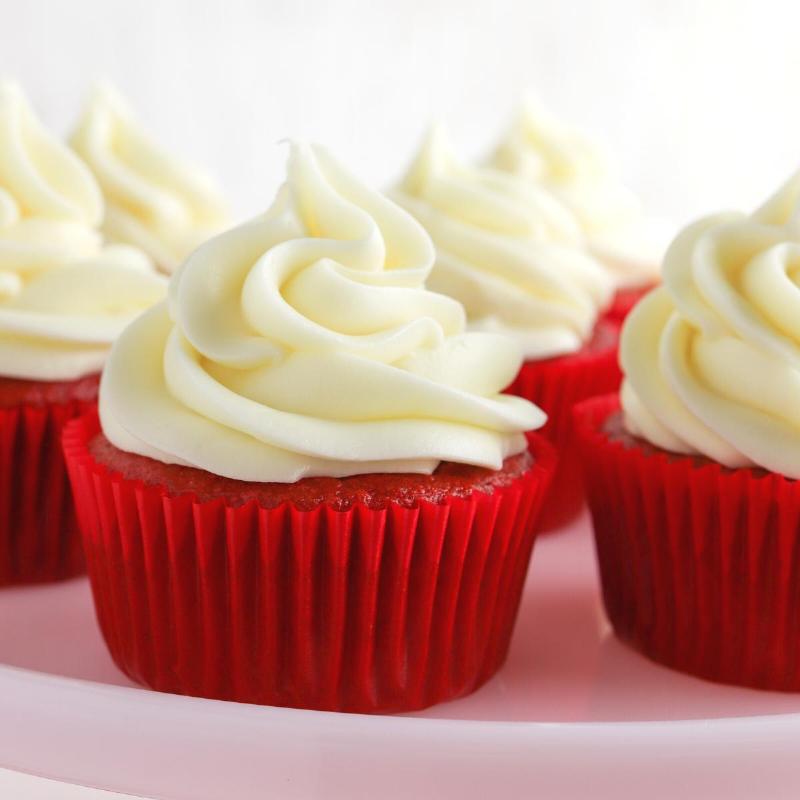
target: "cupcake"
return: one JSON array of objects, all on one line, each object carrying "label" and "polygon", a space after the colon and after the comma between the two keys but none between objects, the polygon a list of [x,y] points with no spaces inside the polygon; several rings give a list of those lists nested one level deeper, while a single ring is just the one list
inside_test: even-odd
[{"label": "cupcake", "polygon": [[604,265],[615,286],[614,299],[606,314],[609,319],[621,322],[637,300],[658,282],[662,250],[661,233],[653,220],[645,219],[639,200],[618,178],[617,171],[601,148],[579,131],[558,119],[531,97],[527,97],[506,134],[496,148],[490,160],[494,167],[517,175],[549,190],[572,211],[586,240],[587,247]]},{"label": "cupcake", "polygon": [[71,479],[85,519],[84,543],[100,627],[115,661],[129,676],[157,690],[264,704],[365,712],[412,710],[472,691],[496,672],[505,657],[533,542],[534,523],[555,459],[547,442],[530,432],[544,423],[544,414],[528,401],[499,393],[517,371],[521,358],[514,342],[496,333],[466,333],[463,307],[423,286],[433,263],[433,245],[417,223],[387,199],[362,185],[318,147],[294,144],[285,182],[268,212],[212,240],[194,252],[171,279],[169,301],[140,316],[118,339],[102,377],[98,418],[92,414],[70,425],[63,438]]},{"label": "cupcake", "polygon": [[102,230],[109,241],[134,245],[150,256],[162,271],[170,273],[201,243],[228,226],[229,214],[227,204],[210,178],[197,168],[167,154],[143,131],[123,98],[109,85],[104,83],[97,86],[91,95],[71,139],[72,146],[90,168],[102,190],[107,206]]},{"label": "cupcake", "polygon": [[631,312],[622,331],[621,362],[626,377],[620,394],[588,400],[576,413],[607,613],[618,636],[658,662],[712,680],[777,690],[800,691],[800,618],[795,612],[800,564],[800,228],[800,172],[753,215],[726,213],[703,219],[680,233],[665,255],[664,287],[653,291]]},{"label": "cupcake", "polygon": [[166,286],[145,256],[129,247],[104,247],[97,229],[103,214],[102,196],[89,171],[69,149],[43,129],[17,85],[0,82],[0,585],[60,579],[80,571],[82,562],[74,512],[60,446],[60,432],[65,422],[95,404],[98,375],[114,337],[137,313],[163,298]]},{"label": "cupcake", "polygon": [[427,285],[460,301],[465,307],[470,329],[508,334],[520,344],[525,361],[507,390],[537,403],[549,416],[543,432],[556,444],[559,454],[558,472],[544,514],[543,525],[551,529],[568,520],[581,506],[580,470],[571,441],[571,412],[574,402],[618,388],[620,377],[616,357],[617,325],[597,321],[614,288],[605,268],[584,249],[581,234],[573,215],[545,189],[494,169],[466,165],[456,158],[441,126],[435,126],[393,196],[424,225],[436,245],[436,262]]}]

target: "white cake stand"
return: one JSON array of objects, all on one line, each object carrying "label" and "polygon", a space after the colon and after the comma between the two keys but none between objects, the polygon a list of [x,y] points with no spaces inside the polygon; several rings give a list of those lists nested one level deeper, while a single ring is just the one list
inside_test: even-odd
[{"label": "white cake stand", "polygon": [[95,623],[86,579],[46,587],[0,590],[0,797],[72,797],[102,800],[105,790],[168,800],[207,800],[265,798],[573,798],[800,798],[800,696],[718,686],[656,666],[617,642],[610,633],[600,605],[588,517],[584,517],[566,531],[539,539],[509,660],[499,675],[474,695],[409,716],[363,716],[253,706],[160,694],[135,687],[111,664]]}]

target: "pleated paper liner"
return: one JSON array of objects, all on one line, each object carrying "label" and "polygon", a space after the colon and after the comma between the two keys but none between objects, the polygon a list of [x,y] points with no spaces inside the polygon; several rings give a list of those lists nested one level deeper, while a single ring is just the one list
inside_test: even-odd
[{"label": "pleated paper liner", "polygon": [[91,402],[76,399],[57,403],[23,403],[0,409],[0,586],[53,581],[70,577],[84,572],[84,563],[73,501],[61,446],[61,434],[65,424],[93,407]]},{"label": "pleated paper liner", "polygon": [[64,434],[64,446],[73,486],[84,524],[84,544],[99,623],[115,663],[134,680],[161,691],[264,704],[360,712],[410,711],[469,693],[493,675],[506,657],[535,534],[535,522],[556,458],[545,439],[529,437],[536,464],[518,478],[488,494],[478,491],[437,504],[422,500],[413,509],[391,503],[379,511],[358,503],[345,512],[324,504],[305,511],[287,503],[269,510],[253,500],[235,507],[221,499],[199,502],[193,494],[170,494],[162,487],[130,480],[95,461],[87,446],[99,429],[96,413],[72,423]]},{"label": "pleated paper liner", "polygon": [[516,379],[506,391],[530,399],[548,414],[548,422],[539,432],[552,441],[556,448],[558,456],[556,471],[540,522],[541,531],[551,531],[561,527],[575,517],[585,503],[578,452],[574,442],[572,412],[574,405],[584,399],[616,390],[622,381],[617,359],[618,329],[617,324],[599,321],[590,342],[578,353],[541,360],[525,362]]},{"label": "pleated paper liner", "polygon": [[618,636],[657,662],[710,680],[774,690],[800,691],[800,483],[762,470],[725,468],[708,460],[666,453],[632,438],[609,433],[609,424],[621,425],[617,395],[590,400],[576,408],[576,420],[584,461],[589,505],[593,519],[605,608]]},{"label": "pleated paper liner", "polygon": [[641,287],[635,287],[619,289],[615,294],[609,307],[604,314],[604,319],[620,325],[622,324],[627,316],[637,303],[641,299],[655,287],[655,284],[651,284]]}]

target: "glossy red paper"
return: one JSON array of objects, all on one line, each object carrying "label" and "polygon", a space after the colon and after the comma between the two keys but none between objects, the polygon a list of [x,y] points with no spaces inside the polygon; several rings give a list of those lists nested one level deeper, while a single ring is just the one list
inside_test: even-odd
[{"label": "glossy red paper", "polygon": [[646,285],[648,286],[623,289],[621,289],[616,292],[608,309],[604,312],[603,319],[621,325],[627,316],[640,299],[641,299],[653,289],[655,285]]},{"label": "glossy red paper", "polygon": [[82,521],[87,564],[101,629],[114,660],[129,677],[157,690],[230,700],[318,709],[375,712],[414,710],[471,692],[495,673],[506,656],[535,534],[535,520],[556,460],[550,445],[538,436],[529,437],[536,464],[512,484],[484,493],[406,508],[393,504],[377,511],[360,504],[341,512],[324,505],[303,511],[287,503],[269,510],[252,501],[231,507],[222,499],[199,503],[192,494],[170,495],[164,488],[126,479],[93,460],[86,444],[98,430],[97,417],[90,415],[70,425],[64,435],[65,452]]},{"label": "glossy red paper", "polygon": [[558,456],[556,471],[539,526],[545,531],[557,529],[573,518],[583,506],[584,494],[578,453],[574,443],[572,412],[574,404],[587,398],[616,390],[622,381],[617,359],[618,330],[615,324],[600,322],[595,337],[599,346],[586,348],[576,353],[542,360],[525,362],[516,379],[506,391],[526,398],[535,403],[548,414],[548,422],[539,432],[552,441],[556,448]]},{"label": "glossy red paper", "polygon": [[61,447],[61,433],[66,423],[90,409],[95,404],[81,400],[60,403],[22,404],[8,408],[0,408],[0,586],[16,584],[44,582],[68,578],[84,571],[80,539],[70,487]]},{"label": "glossy red paper", "polygon": [[776,690],[800,691],[800,483],[762,470],[729,469],[709,461],[646,449],[610,438],[601,426],[620,407],[617,395],[590,399],[576,409],[576,424],[582,452],[606,610],[618,636],[659,663],[715,681]]}]

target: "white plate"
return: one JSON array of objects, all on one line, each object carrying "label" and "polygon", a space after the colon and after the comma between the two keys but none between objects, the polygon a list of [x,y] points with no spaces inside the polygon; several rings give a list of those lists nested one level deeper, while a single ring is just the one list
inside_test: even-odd
[{"label": "white plate", "polygon": [[206,800],[263,798],[526,797],[705,797],[800,797],[800,696],[718,686],[656,666],[618,643],[609,631],[600,606],[588,521],[585,517],[568,531],[539,539],[509,660],[498,676],[472,696],[405,717],[349,715],[252,706],[159,694],[135,687],[111,663],[95,625],[88,586],[84,579],[43,587],[0,591],[0,663],[0,698],[0,767],[86,786],[172,800]]}]

